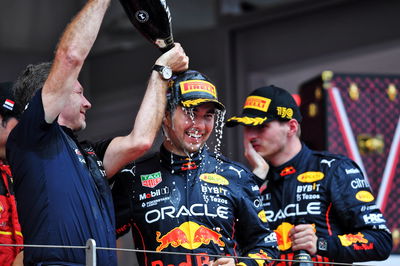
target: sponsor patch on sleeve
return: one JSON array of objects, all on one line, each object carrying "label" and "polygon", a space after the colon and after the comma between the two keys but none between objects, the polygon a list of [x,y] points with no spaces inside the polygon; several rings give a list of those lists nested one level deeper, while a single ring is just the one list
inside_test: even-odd
[{"label": "sponsor patch on sleeve", "polygon": [[374,196],[368,191],[362,190],[364,191],[359,191],[356,195],[356,199],[363,202],[370,202],[374,200]]}]

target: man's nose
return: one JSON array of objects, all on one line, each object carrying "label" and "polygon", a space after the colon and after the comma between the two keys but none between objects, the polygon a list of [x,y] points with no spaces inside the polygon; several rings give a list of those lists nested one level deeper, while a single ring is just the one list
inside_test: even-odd
[{"label": "man's nose", "polygon": [[83,102],[83,106],[87,109],[90,109],[91,107],[91,103],[88,101],[86,97],[82,96],[84,100]]},{"label": "man's nose", "polygon": [[199,129],[203,129],[205,126],[206,122],[204,118],[200,117],[195,117],[193,120],[193,126],[199,128]]}]

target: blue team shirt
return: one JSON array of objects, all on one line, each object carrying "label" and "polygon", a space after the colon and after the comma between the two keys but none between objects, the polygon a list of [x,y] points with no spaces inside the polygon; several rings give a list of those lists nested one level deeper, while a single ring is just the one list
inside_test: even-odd
[{"label": "blue team shirt", "polygon": [[[59,125],[56,121],[49,125],[45,120],[41,94],[40,89],[31,101],[28,108],[24,113],[19,123],[11,133],[7,143],[7,158],[11,166],[15,181],[15,191],[25,244],[81,246],[85,246],[89,237],[95,240],[98,247],[115,247],[114,216],[111,194],[105,178],[96,178],[88,169],[87,162],[78,147],[72,133]],[[44,261],[62,261],[81,264],[85,264],[85,249],[37,248],[25,248],[24,257],[24,262],[29,265]],[[116,253],[112,251],[97,250],[97,265],[117,265]],[[101,171],[96,165],[91,171]],[[101,164],[101,160],[96,162]]]}]

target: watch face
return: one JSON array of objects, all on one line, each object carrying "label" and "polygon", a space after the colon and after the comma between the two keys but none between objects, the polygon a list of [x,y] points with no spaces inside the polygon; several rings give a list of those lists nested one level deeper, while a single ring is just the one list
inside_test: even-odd
[{"label": "watch face", "polygon": [[172,76],[172,70],[168,67],[164,67],[162,70],[162,75],[164,79],[170,79]]}]

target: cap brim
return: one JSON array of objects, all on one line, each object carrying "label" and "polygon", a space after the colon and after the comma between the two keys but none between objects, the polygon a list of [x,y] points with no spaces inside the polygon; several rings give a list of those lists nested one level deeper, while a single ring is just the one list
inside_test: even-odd
[{"label": "cap brim", "polygon": [[221,110],[225,110],[225,106],[217,100],[213,99],[192,99],[194,100],[189,100],[183,101],[181,102],[183,106],[189,108],[198,106],[205,103],[214,103],[217,109]]},{"label": "cap brim", "polygon": [[238,125],[241,124],[245,126],[259,126],[264,124],[268,121],[267,120],[269,121],[267,117],[251,117],[247,116],[237,117],[236,116],[228,119],[225,124],[228,127],[233,127]]}]

